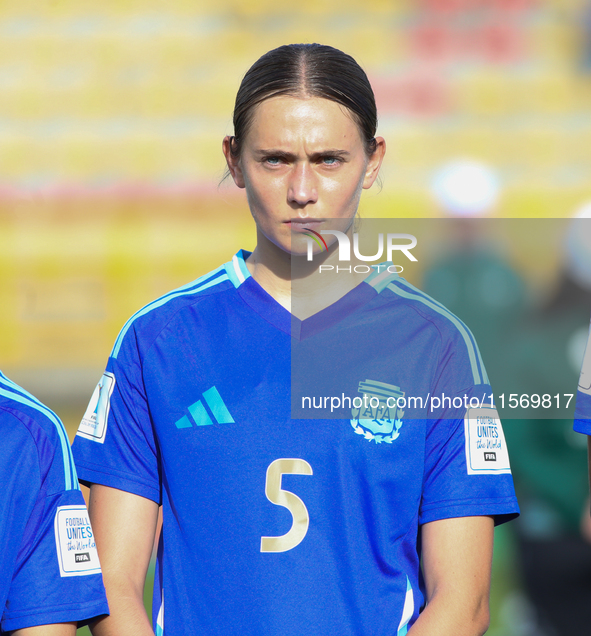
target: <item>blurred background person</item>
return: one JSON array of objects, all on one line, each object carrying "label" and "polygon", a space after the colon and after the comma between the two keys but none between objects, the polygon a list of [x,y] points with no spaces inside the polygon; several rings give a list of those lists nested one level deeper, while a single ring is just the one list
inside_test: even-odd
[{"label": "blurred background person", "polygon": [[[523,277],[506,253],[503,240],[510,231],[509,220],[494,219],[503,195],[503,186],[497,170],[481,161],[465,158],[456,158],[435,169],[430,185],[430,189],[434,202],[443,218],[439,223],[437,233],[440,241],[433,249],[420,286],[424,291],[440,302],[467,324],[475,337],[488,372],[491,386],[496,395],[511,390],[512,376],[506,371],[511,363],[515,335],[528,308],[531,294]],[[515,578],[514,552],[513,548],[514,532],[511,528],[500,528],[495,537],[495,579]],[[512,458],[524,450],[507,440]],[[508,606],[509,621],[514,622],[516,609]],[[514,579],[508,586],[515,589],[518,584]],[[514,633],[520,633],[521,627],[513,625]],[[506,589],[506,598],[512,598],[510,592]]]},{"label": "blurred background person", "polygon": [[514,527],[518,536],[518,553],[523,585],[535,611],[533,634],[583,636],[588,634],[591,621],[591,537],[589,520],[586,439],[574,433],[572,417],[566,418],[563,410],[556,408],[556,394],[562,398],[575,392],[587,339],[591,304],[591,217],[591,205],[587,204],[567,227],[563,238],[563,255],[560,273],[554,289],[545,302],[528,313],[510,343],[512,353],[507,370],[510,374],[511,394],[550,394],[552,407],[543,411],[543,417],[505,421],[508,444],[517,451],[512,455],[512,467],[522,511],[521,517]]},{"label": "blurred background person", "polygon": [[441,303],[465,322],[475,336],[487,368],[493,390],[499,394],[507,388],[507,351],[503,351],[520,321],[527,306],[529,291],[521,275],[503,252],[503,221],[492,219],[501,194],[500,178],[490,166],[478,161],[459,158],[446,164],[436,171],[430,188],[440,211],[449,220],[445,225],[447,239],[438,257],[432,259],[424,274],[423,290]]},{"label": "blurred background person", "polygon": [[591,70],[591,2],[582,2],[582,7],[580,17],[580,44],[580,57],[579,61],[582,72],[588,74]]}]

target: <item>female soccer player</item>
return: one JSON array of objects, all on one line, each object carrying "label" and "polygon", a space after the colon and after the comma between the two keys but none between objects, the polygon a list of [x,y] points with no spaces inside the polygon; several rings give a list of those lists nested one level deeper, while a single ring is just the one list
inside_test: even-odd
[{"label": "female soccer player", "polygon": [[[500,425],[489,408],[467,417],[464,397],[478,400],[491,392],[472,336],[454,316],[383,267],[323,279],[317,266],[338,264],[337,235],[322,235],[329,229],[351,237],[362,190],[374,184],[385,152],[385,139],[375,136],[377,120],[373,94],[366,75],[351,57],[330,47],[313,44],[283,46],[262,56],[246,74],[238,91],[234,115],[234,136],[224,138],[223,149],[234,184],[245,189],[258,234],[254,253],[240,252],[220,268],[144,307],[124,325],[77,435],[74,450],[82,479],[91,485],[90,506],[112,615],[96,624],[95,635],[146,635],[152,633],[141,598],[156,525],[158,506],[163,506],[163,530],[159,544],[153,615],[155,634],[280,635],[477,635],[486,631],[494,522],[515,516],[517,509]],[[355,407],[339,419],[292,419],[290,404],[293,342],[312,347],[336,342],[339,358],[317,355],[295,372],[302,382],[344,377]],[[428,395],[429,390],[457,398],[460,405],[429,414],[426,405],[408,420],[396,401],[403,396]],[[298,289],[292,313],[291,264],[298,265]],[[476,446],[486,437],[496,450],[486,453]],[[319,240],[311,260],[307,260],[312,237]]]},{"label": "female soccer player", "polygon": [[589,336],[586,348],[577,391],[576,406],[574,426],[574,431],[588,435],[589,475],[590,488],[591,486],[591,328],[590,326]]}]

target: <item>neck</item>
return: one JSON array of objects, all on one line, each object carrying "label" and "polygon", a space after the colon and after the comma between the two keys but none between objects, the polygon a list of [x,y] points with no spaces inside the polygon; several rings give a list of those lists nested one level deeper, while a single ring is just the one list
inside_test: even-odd
[{"label": "neck", "polygon": [[[328,251],[314,256],[314,261],[307,261],[306,255],[294,255],[281,249],[257,231],[257,246],[246,263],[251,275],[279,304],[302,320],[322,310],[338,300],[354,288],[367,277],[367,273],[356,274],[344,271],[344,264],[338,260],[338,251],[336,243],[330,246]],[[336,267],[341,267],[340,273]],[[321,272],[320,265],[324,266]],[[328,266],[333,266],[329,271]]]}]

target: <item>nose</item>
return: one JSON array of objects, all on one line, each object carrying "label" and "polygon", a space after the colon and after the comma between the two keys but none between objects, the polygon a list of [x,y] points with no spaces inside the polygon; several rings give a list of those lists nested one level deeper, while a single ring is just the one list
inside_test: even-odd
[{"label": "nose", "polygon": [[288,201],[293,207],[303,207],[309,204],[314,203],[318,200],[318,192],[316,180],[316,176],[312,167],[307,162],[299,162],[294,164],[290,176],[287,195]]}]

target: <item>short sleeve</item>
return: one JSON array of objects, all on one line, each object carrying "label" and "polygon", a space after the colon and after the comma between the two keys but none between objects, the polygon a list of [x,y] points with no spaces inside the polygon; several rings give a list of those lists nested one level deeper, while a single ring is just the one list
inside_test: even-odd
[{"label": "short sleeve", "polygon": [[33,513],[30,526],[25,530],[25,541],[20,549],[17,569],[12,580],[2,620],[2,629],[6,631],[39,625],[77,621],[83,625],[96,616],[108,614],[108,610],[96,548],[86,506],[79,490],[73,490],[47,497],[39,502]]},{"label": "short sleeve", "polygon": [[95,390],[82,420],[73,444],[73,450],[79,477],[82,483],[91,484],[96,483],[133,493],[160,503],[161,499],[159,459],[141,373],[141,360],[133,328],[127,331],[119,346],[114,348],[106,369]]},{"label": "short sleeve", "polygon": [[472,336],[467,329],[464,334],[458,331],[444,346],[432,394],[438,407],[426,424],[424,484],[419,516],[420,524],[445,518],[488,515],[494,516],[497,524],[507,521],[518,515],[519,511],[511,474],[508,451],[501,422],[498,416],[485,368]]},{"label": "short sleeve", "polygon": [[579,389],[577,392],[574,425],[574,431],[591,436],[591,394],[583,392]]},{"label": "short sleeve", "polygon": [[[5,599],[1,620],[2,631],[8,631],[35,626],[76,621],[83,624],[94,618],[108,613],[108,609],[97,552],[84,500],[79,488],[64,490],[58,474],[64,470],[60,452],[31,422],[28,428],[18,419],[3,412],[3,449],[0,470],[0,481],[3,485],[0,495],[0,507],[3,512],[0,524],[0,536],[1,598]],[[11,419],[10,426],[6,426],[7,416]]]},{"label": "short sleeve", "polygon": [[[445,518],[487,515],[494,516],[497,524],[515,518],[519,511],[510,470],[504,468],[488,469],[486,453],[497,457],[506,445],[500,421],[488,415],[474,418],[430,420],[427,427],[424,486],[418,522],[424,523]],[[479,445],[489,446],[488,450],[478,448]],[[469,455],[479,453],[478,459]]]}]

